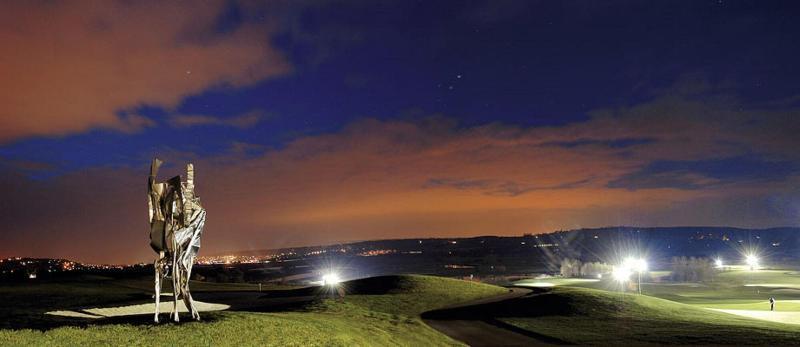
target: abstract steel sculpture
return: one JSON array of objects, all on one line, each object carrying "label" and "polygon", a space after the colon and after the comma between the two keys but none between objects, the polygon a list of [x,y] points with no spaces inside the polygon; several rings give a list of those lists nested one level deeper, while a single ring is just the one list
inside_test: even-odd
[{"label": "abstract steel sculpture", "polygon": [[195,320],[199,320],[200,316],[195,307],[189,289],[189,281],[192,267],[200,246],[200,240],[206,217],[206,213],[194,191],[194,172],[192,163],[187,165],[187,180],[183,183],[180,176],[176,176],[165,182],[157,183],[156,176],[158,171],[163,162],[155,157],[151,165],[151,170],[148,182],[150,234],[151,246],[158,256],[154,263],[155,271],[155,312],[154,321],[158,323],[159,310],[162,282],[168,271],[171,273],[173,288],[173,306],[171,314],[175,322],[179,321],[177,304],[179,297],[183,299],[185,305]]}]

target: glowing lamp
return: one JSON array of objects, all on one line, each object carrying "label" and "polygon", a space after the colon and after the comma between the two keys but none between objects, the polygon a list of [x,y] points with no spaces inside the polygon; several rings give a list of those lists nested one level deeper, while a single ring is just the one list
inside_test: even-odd
[{"label": "glowing lamp", "polygon": [[330,273],[322,276],[322,285],[325,286],[334,286],[338,285],[341,281],[341,280],[338,274],[334,273]]},{"label": "glowing lamp", "polygon": [[759,258],[754,255],[751,254],[746,256],[745,260],[747,265],[749,266],[751,270],[755,269],[759,267]]},{"label": "glowing lamp", "polygon": [[624,282],[628,281],[632,273],[631,269],[625,266],[619,266],[614,268],[612,272],[612,276],[615,280],[620,282]]}]

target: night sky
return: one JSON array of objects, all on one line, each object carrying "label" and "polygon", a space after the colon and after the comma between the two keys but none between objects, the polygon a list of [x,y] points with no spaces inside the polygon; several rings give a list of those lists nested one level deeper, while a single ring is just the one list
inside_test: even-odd
[{"label": "night sky", "polygon": [[81,261],[111,263],[150,261],[146,193],[149,162],[155,155],[167,161],[160,178],[179,174],[187,161],[195,163],[197,191],[208,213],[201,254],[383,238],[517,235],[565,229],[619,225],[654,226],[712,225],[744,227],[800,226],[800,4],[790,1],[490,1],[206,2],[86,1],[3,1],[0,10],[0,256],[64,257]]}]

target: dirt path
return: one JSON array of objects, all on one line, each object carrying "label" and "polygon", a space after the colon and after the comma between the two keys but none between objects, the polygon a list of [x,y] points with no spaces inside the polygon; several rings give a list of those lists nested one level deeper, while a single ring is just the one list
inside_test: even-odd
[{"label": "dirt path", "polygon": [[470,309],[514,299],[530,294],[532,290],[521,288],[512,288],[509,293],[498,296],[478,300],[438,310],[427,312],[423,315],[424,322],[438,331],[454,339],[472,346],[525,346],[540,345],[563,344],[563,341],[546,336],[537,334],[515,327],[492,318],[481,315],[480,309],[472,310]]}]

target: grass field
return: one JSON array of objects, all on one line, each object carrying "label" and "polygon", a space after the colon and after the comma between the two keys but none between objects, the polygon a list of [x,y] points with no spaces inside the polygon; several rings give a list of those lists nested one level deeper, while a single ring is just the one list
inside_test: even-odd
[{"label": "grass field", "polygon": [[[29,329],[0,329],[0,345],[63,345],[67,340],[69,345],[263,345],[285,346],[336,345],[343,346],[372,345],[459,345],[459,343],[431,329],[420,320],[418,314],[423,311],[506,292],[503,288],[482,284],[428,276],[390,276],[343,283],[351,294],[342,300],[324,299],[286,312],[217,312],[204,314],[202,322],[152,325],[150,315],[83,326],[71,326],[69,319],[44,317],[41,311],[55,307],[77,308],[81,306],[124,302],[132,299],[141,300],[149,294],[142,286],[147,281],[97,279],[19,287],[1,287],[0,292],[15,298],[13,308],[4,310],[0,318],[8,324],[39,324],[48,319],[68,325],[37,330]],[[251,287],[197,284],[192,291],[213,290],[247,290]],[[43,294],[53,295],[47,302],[35,302],[33,298]]]},{"label": "grass field", "polygon": [[[152,324],[150,315],[113,318],[89,321],[74,318],[45,316],[44,312],[56,309],[76,309],[148,302],[152,300],[149,279],[114,279],[99,277],[85,277],[55,282],[33,282],[23,285],[0,285],[0,293],[5,303],[0,309],[0,345],[82,345],[272,345],[277,346],[456,345],[460,343],[428,327],[419,317],[423,312],[506,293],[508,289],[477,283],[437,277],[409,275],[376,277],[342,283],[347,294],[344,299],[332,299],[313,288],[269,287],[259,294],[255,285],[193,283],[193,292],[245,298],[252,301],[299,297],[317,298],[298,305],[271,310],[249,309],[247,305],[233,305],[230,311],[204,313],[202,322]],[[800,325],[783,324],[800,322],[800,273],[786,270],[737,271],[722,272],[710,283],[644,283],[642,295],[622,292],[617,284],[606,279],[577,279],[551,278],[522,280],[515,284],[533,289],[532,294],[510,300],[460,308],[465,316],[491,318],[534,334],[573,344],[613,345],[680,344],[769,344],[780,345],[799,344]],[[776,312],[769,312],[768,297],[777,298]]]},{"label": "grass field", "polygon": [[[562,278],[522,280],[514,284],[536,287],[538,283],[546,282],[555,285],[552,290],[516,305],[518,310],[524,310],[526,305],[537,307],[535,314],[511,315],[501,320],[527,330],[578,344],[663,343],[688,344],[799,344],[794,338],[800,331],[800,326],[785,323],[800,323],[800,274],[790,270],[736,270],[722,272],[710,283],[643,283],[643,296],[622,292],[618,284],[609,280],[596,281]],[[777,298],[776,312],[770,312],[769,297]],[[560,302],[560,307],[549,307]]]},{"label": "grass field", "polygon": [[529,331],[557,338],[570,343],[604,345],[645,344],[776,344],[780,345],[797,344],[796,336],[800,330],[794,326],[751,319],[712,311],[698,307],[644,295],[624,294],[586,288],[558,287],[549,292],[526,298],[503,310],[500,320]]},{"label": "grass field", "polygon": [[[710,308],[749,309],[769,310],[768,298],[775,297],[778,301],[777,310],[800,310],[800,273],[790,270],[759,270],[755,271],[737,270],[722,272],[716,276],[713,282],[703,283],[675,283],[671,282],[643,283],[642,288],[644,294],[681,303]],[[515,285],[536,287],[538,283],[549,283],[555,286],[565,286],[598,289],[614,292],[620,291],[620,287],[617,283],[607,279],[603,280],[562,278],[548,278],[546,279],[528,279],[515,282]]]}]

